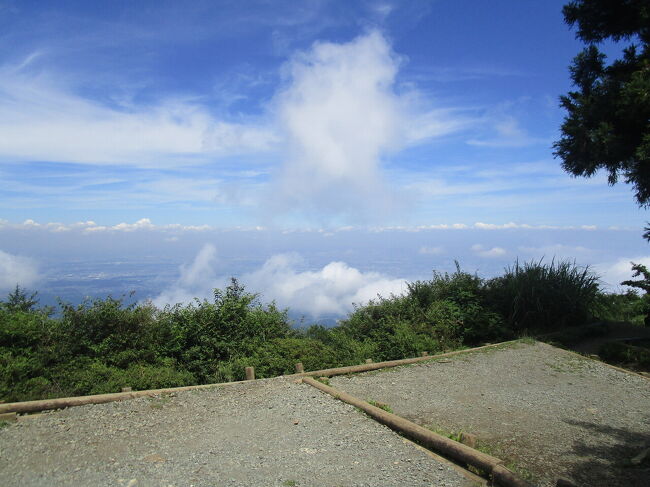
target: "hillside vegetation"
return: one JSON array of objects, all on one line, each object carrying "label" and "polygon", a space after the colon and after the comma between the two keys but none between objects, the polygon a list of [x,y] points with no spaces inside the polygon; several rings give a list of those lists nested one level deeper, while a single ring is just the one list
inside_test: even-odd
[{"label": "hillside vegetation", "polygon": [[333,329],[315,325],[302,329],[293,328],[286,311],[245,290],[234,278],[225,290],[215,290],[213,299],[159,309],[149,303],[125,305],[120,298],[90,299],[77,306],[61,303],[56,317],[52,308],[39,308],[35,294],[29,295],[19,287],[0,304],[0,400],[11,401],[114,392],[125,386],[147,389],[244,379],[244,366],[255,366],[257,377],[269,377],[293,372],[295,362],[303,362],[306,371],[361,363],[369,357],[376,361],[410,357],[425,351],[432,353],[530,334],[561,330],[601,319],[643,323],[647,308],[646,299],[633,293],[613,295],[602,292],[595,274],[568,262],[514,264],[496,279],[485,279],[457,268],[453,274],[434,272],[432,280],[411,282],[405,295],[381,297],[355,309]]}]

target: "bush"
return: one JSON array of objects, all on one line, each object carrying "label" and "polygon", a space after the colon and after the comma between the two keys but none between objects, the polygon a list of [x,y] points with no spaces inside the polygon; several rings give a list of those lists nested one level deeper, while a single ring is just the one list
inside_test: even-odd
[{"label": "bush", "polygon": [[[362,363],[369,358],[378,361],[418,356],[422,351],[434,353],[489,341],[507,339],[527,331],[548,331],[585,323],[591,316],[610,317],[623,315],[637,318],[647,302],[632,293],[624,295],[605,295],[599,292],[597,278],[588,270],[566,262],[545,264],[540,261],[522,264],[517,263],[500,277],[487,281],[474,274],[463,272],[458,264],[454,273],[433,273],[432,280],[410,282],[404,295],[381,297],[359,306],[333,329],[315,325],[301,331],[293,329],[284,310],[278,309],[274,303],[262,304],[256,294],[248,293],[235,279],[223,290],[215,290],[213,299],[158,309],[149,303],[125,305],[122,299],[111,298],[87,300],[77,306],[63,303],[60,317],[52,318],[49,310],[37,310],[35,296],[18,287],[0,307],[0,399],[21,400],[119,391],[125,385],[137,389],[158,388],[243,379],[245,366],[255,366],[257,377],[269,377],[294,372],[295,362],[302,362],[307,371]],[[569,333],[567,340],[579,339]]]},{"label": "bush", "polygon": [[600,293],[598,277],[591,272],[588,267],[582,268],[571,262],[563,261],[546,263],[540,262],[527,262],[522,265],[517,261],[513,267],[506,268],[504,275],[491,280],[487,287],[487,298],[498,312],[503,316],[508,327],[516,333],[528,331],[548,331],[585,324],[596,312],[598,297]]},{"label": "bush", "polygon": [[295,366],[296,362],[302,362],[305,370],[315,370],[338,366],[337,352],[319,341],[305,338],[277,338],[262,344],[250,355],[237,357],[224,363],[220,363],[215,380],[224,381],[243,380],[246,366],[255,366],[256,378],[264,378],[295,373]]},{"label": "bush", "polygon": [[452,274],[435,272],[431,281],[418,281],[408,284],[408,293],[403,296],[380,297],[364,306],[355,308],[354,312],[340,324],[339,329],[353,340],[361,342],[367,341],[374,345],[374,358],[381,360],[397,359],[417,355],[422,351],[434,352],[457,348],[463,344],[473,344],[507,335],[502,318],[488,306],[483,280],[477,276],[461,271],[457,262],[457,270]]},{"label": "bush", "polygon": [[619,342],[610,342],[602,345],[598,353],[602,360],[611,363],[624,365],[641,370],[650,371],[650,349]]},{"label": "bush", "polygon": [[87,358],[81,358],[73,362],[57,367],[52,373],[51,383],[56,386],[58,394],[74,396],[78,395],[112,393],[121,391],[121,387],[131,387],[135,390],[142,390],[181,386],[195,384],[196,380],[192,374],[186,371],[178,370],[171,365],[152,365],[137,363],[124,368],[109,366],[100,361]]},{"label": "bush", "polygon": [[244,288],[234,278],[225,291],[215,290],[213,303],[197,300],[189,305],[168,307],[159,314],[158,321],[170,329],[173,343],[168,349],[168,353],[177,360],[180,365],[190,371],[201,382],[212,381],[217,373],[219,362],[227,362],[237,358],[251,354],[266,342],[273,339],[294,337],[299,334],[292,329],[289,323],[286,310],[279,310],[273,302],[265,306],[259,302],[257,295],[245,292]]},{"label": "bush", "polygon": [[625,322],[641,326],[645,325],[648,307],[648,295],[640,296],[631,290],[621,294],[600,294],[597,299],[594,318],[599,320],[606,321]]},{"label": "bush", "polygon": [[[432,281],[418,281],[408,285],[409,297],[425,315],[434,303],[446,302],[455,305],[454,309],[447,307],[449,311],[448,316],[453,316],[458,321],[457,334],[452,340],[459,340],[468,344],[475,344],[508,335],[501,316],[493,311],[487,298],[484,280],[476,275],[461,271],[460,266],[456,261],[456,271],[452,274],[434,272]],[[437,326],[442,331],[444,319]]]}]

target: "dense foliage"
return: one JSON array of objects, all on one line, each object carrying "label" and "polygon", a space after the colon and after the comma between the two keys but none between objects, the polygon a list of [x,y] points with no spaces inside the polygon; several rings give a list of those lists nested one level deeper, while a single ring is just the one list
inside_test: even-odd
[{"label": "dense foliage", "polygon": [[257,377],[269,377],[293,372],[295,363],[300,362],[309,370],[361,363],[369,357],[376,361],[416,356],[423,351],[435,352],[506,339],[528,333],[544,332],[583,324],[594,318],[643,320],[645,300],[633,293],[622,295],[606,295],[599,290],[597,279],[590,271],[565,262],[555,263],[532,262],[507,268],[503,276],[487,280],[461,270],[459,265],[453,274],[434,272],[432,280],[411,282],[405,295],[379,298],[359,307],[332,329],[315,324],[303,330],[292,327],[285,310],[260,302],[257,295],[249,293],[235,279],[225,290],[215,290],[213,299],[158,309],[149,303],[125,305],[120,298],[92,299],[75,306],[63,302],[55,316],[53,309],[38,308],[37,296],[17,287],[0,305],[0,399],[11,401],[120,391],[121,387],[145,389],[243,379],[245,366],[255,366]]},{"label": "dense foliage", "polygon": [[[555,144],[555,154],[563,159],[563,169],[575,176],[591,176],[600,169],[607,170],[610,184],[614,184],[621,177],[634,187],[637,202],[644,207],[650,203],[650,5],[646,0],[575,0],[568,3],[563,10],[565,21],[572,26],[577,25],[577,37],[588,45],[576,56],[570,69],[572,81],[576,89],[561,98],[561,103],[568,113],[561,128],[562,136]],[[622,57],[609,64],[597,45],[605,41],[622,41],[631,42],[623,49]]]}]

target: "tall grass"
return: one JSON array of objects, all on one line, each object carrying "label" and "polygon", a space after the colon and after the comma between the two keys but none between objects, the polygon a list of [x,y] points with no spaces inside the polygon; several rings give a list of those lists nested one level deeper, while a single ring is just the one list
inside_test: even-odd
[{"label": "tall grass", "polygon": [[553,330],[587,323],[596,310],[599,294],[599,278],[587,267],[578,266],[575,262],[553,260],[549,263],[545,263],[541,260],[521,263],[517,261],[505,269],[504,275],[490,280],[487,286],[488,300],[504,318],[509,328],[516,331],[533,330]]}]

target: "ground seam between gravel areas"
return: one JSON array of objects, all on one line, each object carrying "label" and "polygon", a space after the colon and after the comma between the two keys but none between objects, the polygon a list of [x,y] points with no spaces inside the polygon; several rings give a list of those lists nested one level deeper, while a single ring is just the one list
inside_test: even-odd
[{"label": "ground seam between gravel areas", "polygon": [[337,399],[357,407],[362,410],[375,420],[387,426],[402,435],[416,441],[425,447],[458,461],[476,468],[483,472],[487,472],[494,485],[506,487],[531,487],[530,483],[522,479],[504,466],[502,460],[474,449],[468,446],[438,434],[401,417],[372,405],[347,393],[334,388],[310,377],[304,377],[302,381]]}]

